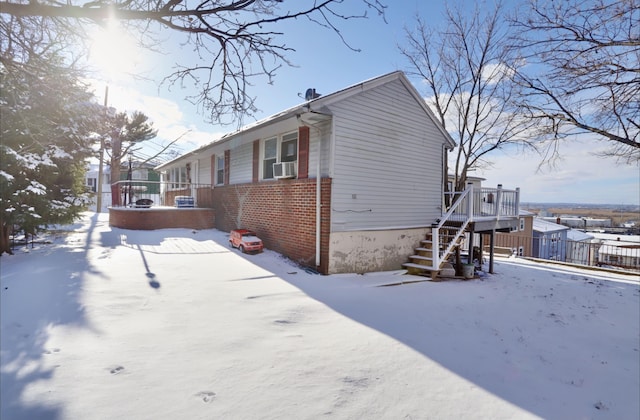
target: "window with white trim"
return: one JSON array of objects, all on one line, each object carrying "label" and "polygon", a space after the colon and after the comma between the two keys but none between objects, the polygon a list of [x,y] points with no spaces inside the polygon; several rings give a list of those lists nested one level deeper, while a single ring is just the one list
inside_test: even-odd
[{"label": "window with white trim", "polygon": [[265,139],[262,143],[262,179],[274,179],[273,165],[277,163],[286,162],[297,162],[298,156],[298,135],[297,131],[279,136]]},{"label": "window with white trim", "polygon": [[298,139],[297,132],[282,136],[280,147],[280,162],[293,162],[297,161],[298,152],[297,154],[298,145],[297,143]]},{"label": "window with white trim", "polygon": [[225,161],[224,155],[220,155],[222,156],[216,156],[216,177],[215,184],[218,185],[224,185]]},{"label": "window with white trim", "polygon": [[87,185],[92,192],[96,192],[97,190],[97,179],[95,178],[87,178],[86,181],[87,181]]},{"label": "window with white trim", "polygon": [[524,231],[525,229],[525,220],[524,218],[520,218],[519,221],[519,229],[520,231]]},{"label": "window with white trim", "polygon": [[187,172],[186,167],[175,167],[177,168],[172,168],[167,171],[167,180],[169,183],[169,188],[173,190],[184,189],[187,185]]},{"label": "window with white trim", "polygon": [[277,162],[277,158],[278,138],[271,138],[264,141],[263,156],[263,176],[262,174],[263,179],[273,179],[273,164]]}]

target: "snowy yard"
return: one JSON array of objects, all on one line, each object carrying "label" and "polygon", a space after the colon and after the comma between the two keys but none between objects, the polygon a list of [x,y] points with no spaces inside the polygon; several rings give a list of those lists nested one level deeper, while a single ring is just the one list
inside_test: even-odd
[{"label": "snowy yard", "polygon": [[260,255],[244,255],[228,247],[226,232],[177,229],[154,231],[132,231],[109,228],[105,215],[90,214],[68,234],[60,234],[53,244],[1,257],[1,384],[0,419],[491,419],[640,419],[640,298],[638,277],[533,263],[517,259],[498,259],[495,274],[471,281],[423,282],[390,287],[377,286],[416,278],[390,273],[324,276],[309,274],[269,250]]}]

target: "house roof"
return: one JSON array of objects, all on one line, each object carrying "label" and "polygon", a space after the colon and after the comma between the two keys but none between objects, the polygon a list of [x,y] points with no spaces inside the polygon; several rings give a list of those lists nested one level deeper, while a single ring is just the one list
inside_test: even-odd
[{"label": "house roof", "polygon": [[574,241],[586,241],[594,238],[593,236],[579,230],[574,229],[570,229],[567,233],[567,239]]},{"label": "house roof", "polygon": [[230,141],[236,137],[270,124],[303,114],[308,115],[327,115],[325,107],[331,104],[361,92],[377,87],[395,80],[400,80],[405,87],[440,131],[450,149],[455,147],[456,143],[429,108],[424,99],[411,83],[402,71],[396,71],[373,78],[320,97],[310,100],[272,115],[263,119],[244,126],[240,129],[226,134],[207,144],[160,165],[154,169],[159,170],[186,157],[220,144]]},{"label": "house roof", "polygon": [[570,228],[565,226],[550,222],[536,217],[533,220],[533,231],[538,232],[546,233],[547,232],[555,232],[569,230]]},{"label": "house roof", "polygon": [[610,241],[608,240],[601,243],[601,245],[598,250],[599,254],[617,255],[619,256],[631,258],[640,258],[640,245],[636,244],[626,244],[619,241]]},{"label": "house roof", "polygon": [[640,244],[640,235],[632,235],[612,234],[597,232],[590,232],[595,238],[610,241],[616,241],[635,244]]}]

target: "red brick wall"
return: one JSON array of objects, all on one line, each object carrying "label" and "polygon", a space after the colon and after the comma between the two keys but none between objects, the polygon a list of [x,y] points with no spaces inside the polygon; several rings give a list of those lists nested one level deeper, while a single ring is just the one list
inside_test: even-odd
[{"label": "red brick wall", "polygon": [[109,208],[109,225],[119,228],[137,230],[149,230],[171,228],[210,229],[214,227],[215,223],[215,217],[213,209],[204,209],[196,208],[180,209],[176,208],[148,209]]},{"label": "red brick wall", "polygon": [[316,209],[316,179],[300,179],[269,181],[252,184],[244,184],[214,187],[214,206],[216,226],[219,230],[228,231],[238,228],[246,228],[254,230],[263,241],[265,247],[280,253],[302,265],[318,269],[322,273],[327,273],[328,266],[330,218],[331,178],[323,178],[321,184],[321,267],[315,267]]}]

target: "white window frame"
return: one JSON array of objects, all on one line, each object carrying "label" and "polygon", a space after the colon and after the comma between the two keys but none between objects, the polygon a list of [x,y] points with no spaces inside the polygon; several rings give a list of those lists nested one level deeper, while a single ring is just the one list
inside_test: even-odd
[{"label": "white window frame", "polygon": [[[261,140],[260,159],[260,180],[275,180],[274,176],[266,177],[266,165],[272,165],[275,163],[288,162],[292,161],[295,162],[296,168],[296,174],[297,172],[297,165],[299,157],[299,135],[298,131],[291,131],[276,136],[272,136]],[[293,136],[295,136],[295,160],[284,160],[282,155],[283,151],[282,144],[293,140]],[[267,142],[275,140],[276,142],[276,150],[275,157],[271,156],[267,158],[266,155],[266,148]],[[273,176],[273,169],[271,168],[271,173]],[[268,159],[269,163],[266,163]]]},{"label": "white window frame", "polygon": [[97,178],[87,178],[86,181],[87,181],[86,184],[92,192],[97,192]]},{"label": "white window frame", "polygon": [[168,190],[179,190],[187,188],[187,173],[186,166],[179,167],[174,167],[167,170]]},{"label": "white window frame", "polygon": [[524,218],[520,218],[519,221],[519,229],[520,231],[524,231],[525,229],[525,220]]},{"label": "white window frame", "polygon": [[225,177],[225,155],[223,154],[221,155],[216,155],[216,163],[215,161],[216,166],[215,177],[216,175],[215,184],[216,185],[224,185]]}]

